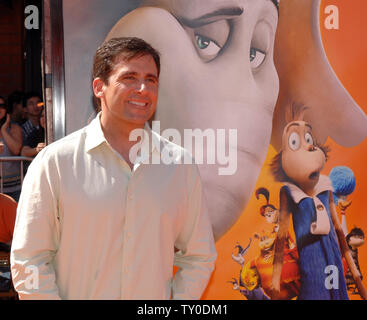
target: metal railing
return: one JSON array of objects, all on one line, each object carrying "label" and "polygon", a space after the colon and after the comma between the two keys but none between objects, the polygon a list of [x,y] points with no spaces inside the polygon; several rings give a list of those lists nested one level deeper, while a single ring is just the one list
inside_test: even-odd
[{"label": "metal railing", "polygon": [[6,157],[0,157],[0,192],[3,193],[3,162],[20,162],[20,176],[21,184],[22,186],[24,175],[24,161],[26,161],[30,162],[34,159],[30,157],[14,156],[8,156]]}]

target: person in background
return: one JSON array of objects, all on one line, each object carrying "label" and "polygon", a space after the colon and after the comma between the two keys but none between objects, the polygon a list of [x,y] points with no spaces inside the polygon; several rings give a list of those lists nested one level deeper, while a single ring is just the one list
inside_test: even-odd
[{"label": "person in background", "polygon": [[40,120],[40,126],[38,129],[36,128],[32,131],[24,142],[23,145],[21,152],[21,156],[30,157],[35,157],[45,146],[45,110],[43,109],[41,113]]},{"label": "person in background", "polygon": [[40,105],[42,101],[40,95],[34,92],[28,92],[30,93],[26,93],[23,102],[24,107],[26,108],[27,116],[27,121],[22,125],[23,137],[23,142],[25,141],[34,129],[39,129],[40,122],[40,116],[42,109]]},{"label": "person in background", "polygon": [[8,97],[8,109],[12,123],[15,123],[19,125],[23,125],[26,120],[26,109],[23,105],[24,93],[23,93],[19,91],[13,91]]},{"label": "person in background", "polygon": [[[0,148],[0,157],[19,156],[22,146],[22,132],[21,127],[16,124],[11,124],[10,117],[8,113],[7,106],[6,102],[4,98],[0,96],[0,142],[2,146]],[[10,196],[18,202],[21,187],[20,178],[20,167],[18,162],[2,162],[2,174],[3,192]]]}]

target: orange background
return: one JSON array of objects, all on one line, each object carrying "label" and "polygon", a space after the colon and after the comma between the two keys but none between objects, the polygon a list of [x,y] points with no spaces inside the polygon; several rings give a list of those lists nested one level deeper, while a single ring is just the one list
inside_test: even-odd
[{"label": "orange background", "polygon": [[[344,86],[361,108],[367,113],[367,4],[367,0],[322,0],[320,11],[320,24],[325,50],[331,65]],[[225,299],[242,300],[247,299],[238,292],[232,289],[232,285],[226,282],[234,278],[239,278],[240,265],[232,260],[231,253],[238,253],[234,248],[238,240],[243,247],[247,246],[250,236],[253,240],[251,246],[245,257],[245,263],[256,257],[259,252],[258,242],[254,240],[253,234],[269,227],[265,220],[259,213],[259,209],[265,202],[263,197],[259,200],[253,195],[241,217],[231,229],[216,244],[218,255],[217,264],[209,285],[202,298],[207,299]],[[343,165],[350,167],[354,172],[357,184],[356,189],[349,197],[353,202],[347,211],[347,222],[349,231],[355,226],[361,228],[367,237],[367,211],[364,202],[367,197],[367,138],[358,146],[351,148],[346,148],[339,146],[330,139],[326,142],[331,149],[328,161],[322,173],[328,175],[334,166]],[[263,186],[270,190],[270,203],[279,208],[278,194],[281,184],[274,182],[268,170],[270,161],[275,154],[274,148],[270,147],[265,163],[259,177],[256,188]],[[336,5],[339,10],[339,30],[328,30],[324,28],[325,15],[324,10],[327,5]],[[363,283],[367,288],[367,244],[359,248],[359,260],[361,271],[365,276]],[[351,299],[360,299],[359,295],[350,295]]]}]

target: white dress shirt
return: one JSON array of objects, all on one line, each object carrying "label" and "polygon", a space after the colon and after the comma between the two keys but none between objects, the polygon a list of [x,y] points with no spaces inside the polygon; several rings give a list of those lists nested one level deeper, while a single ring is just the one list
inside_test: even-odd
[{"label": "white dress shirt", "polygon": [[[11,254],[11,268],[14,285],[21,299],[199,299],[207,284],[215,264],[216,252],[211,227],[205,207],[200,177],[196,164],[151,164],[137,163],[132,170],[124,160],[107,142],[102,131],[98,115],[88,126],[50,145],[41,151],[30,166],[24,181],[18,209]],[[156,156],[160,154],[159,146],[165,146],[178,157],[187,156],[187,152],[149,130],[154,147],[149,156]],[[173,265],[178,266],[178,271],[173,278]]]}]

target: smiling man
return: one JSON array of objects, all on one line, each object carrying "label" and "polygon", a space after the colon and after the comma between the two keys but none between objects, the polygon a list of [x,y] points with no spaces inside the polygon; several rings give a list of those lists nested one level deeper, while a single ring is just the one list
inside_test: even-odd
[{"label": "smiling man", "polygon": [[[146,164],[128,156],[131,147],[142,142],[133,142],[129,139],[131,131],[145,128],[155,147],[150,150],[149,156],[159,156],[162,144],[178,156],[188,156],[187,152],[151,131],[146,123],[154,113],[157,105],[160,59],[158,53],[146,42],[137,38],[114,38],[101,45],[95,54],[93,70],[93,90],[102,110],[89,125],[42,150],[30,166],[24,183],[19,205],[11,256],[13,281],[21,299],[199,299],[213,270],[216,254],[212,232],[204,203],[200,178],[196,165],[162,164]],[[173,265],[179,268],[173,278]]]}]

